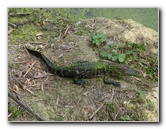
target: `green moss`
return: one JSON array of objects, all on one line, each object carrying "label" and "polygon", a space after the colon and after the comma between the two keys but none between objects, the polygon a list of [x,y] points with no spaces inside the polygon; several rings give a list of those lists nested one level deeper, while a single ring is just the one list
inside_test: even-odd
[{"label": "green moss", "polygon": [[[38,41],[42,41],[43,42],[45,41],[54,42],[55,37],[58,37],[60,33],[60,29],[63,34],[66,29],[66,26],[72,22],[73,22],[73,19],[69,18],[70,16],[65,12],[69,9],[60,9],[62,8],[54,9],[48,9],[30,8],[9,8],[8,11],[8,21],[17,26],[16,28],[13,28],[13,30],[11,34],[9,36],[9,40],[15,43],[19,40],[33,42],[35,37],[37,33],[42,32],[44,32],[44,34],[41,39],[38,39]],[[10,16],[10,14],[14,14],[16,13],[26,13],[30,15],[21,16],[19,15],[14,16]],[[57,28],[58,26],[58,30]]]},{"label": "green moss", "polygon": [[10,40],[13,41],[21,40],[26,41],[33,41],[32,38],[33,36],[37,36],[35,35],[40,31],[32,24],[28,24],[20,28],[14,30],[13,32],[9,37]]}]

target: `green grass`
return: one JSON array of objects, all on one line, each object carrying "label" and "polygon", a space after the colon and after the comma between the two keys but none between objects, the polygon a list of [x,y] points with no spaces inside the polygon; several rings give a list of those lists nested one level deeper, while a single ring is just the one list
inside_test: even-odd
[{"label": "green grass", "polygon": [[[27,42],[31,42],[35,41],[36,35],[37,34],[41,32],[45,33],[42,36],[41,40],[39,40],[37,41],[47,42],[45,41],[54,42],[54,39],[60,35],[60,30],[62,34],[63,33],[64,33],[68,25],[74,22],[75,22],[75,20],[72,16],[68,15],[67,10],[69,9],[62,8],[52,9],[48,9],[30,8],[9,8],[8,11],[8,21],[11,23],[16,25],[17,26],[9,36],[9,40],[16,44],[18,40],[19,40]],[[12,16],[9,15],[15,13],[27,13],[31,15],[23,16],[18,16],[20,15]]]},{"label": "green grass", "polygon": [[12,34],[13,35],[10,35],[9,39],[11,39],[13,41],[21,40],[26,41],[32,41],[33,40],[33,36],[34,38],[38,32],[39,34],[40,30],[39,30],[32,24],[26,24],[26,25],[15,30],[14,31]]},{"label": "green grass", "polygon": [[8,114],[12,113],[10,114],[12,115],[8,118],[10,119],[14,119],[20,117],[22,115],[27,113],[28,112],[24,109],[20,107],[18,107],[12,104],[12,103],[9,99],[8,106]]}]

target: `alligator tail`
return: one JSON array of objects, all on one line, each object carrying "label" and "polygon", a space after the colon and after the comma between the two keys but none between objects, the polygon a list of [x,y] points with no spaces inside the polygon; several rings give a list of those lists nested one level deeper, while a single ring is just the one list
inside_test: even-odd
[{"label": "alligator tail", "polygon": [[50,72],[55,73],[55,65],[45,56],[39,52],[32,50],[26,47],[27,51],[31,54],[41,59],[42,59],[42,61],[46,64],[50,71]]}]

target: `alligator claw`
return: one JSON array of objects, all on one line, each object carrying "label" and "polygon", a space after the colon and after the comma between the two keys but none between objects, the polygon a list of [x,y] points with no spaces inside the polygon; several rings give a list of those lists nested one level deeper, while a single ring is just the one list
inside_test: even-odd
[{"label": "alligator claw", "polygon": [[104,83],[107,84],[113,84],[113,85],[118,87],[121,86],[119,82],[114,81],[106,79],[106,77],[104,77],[103,80]]},{"label": "alligator claw", "polygon": [[112,83],[113,85],[118,87],[122,85],[118,82],[112,81],[111,85]]}]

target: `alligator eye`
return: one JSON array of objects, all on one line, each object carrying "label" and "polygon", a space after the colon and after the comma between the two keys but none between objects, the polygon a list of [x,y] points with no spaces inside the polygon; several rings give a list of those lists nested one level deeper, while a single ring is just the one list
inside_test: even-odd
[{"label": "alligator eye", "polygon": [[129,67],[127,65],[123,64],[124,65],[119,65],[119,67],[121,70],[125,70],[126,71]]}]

